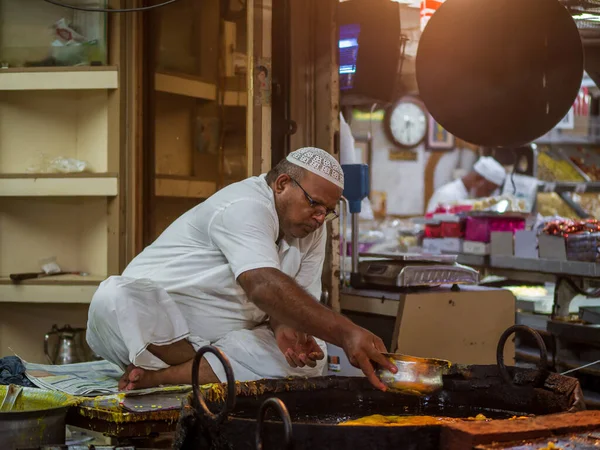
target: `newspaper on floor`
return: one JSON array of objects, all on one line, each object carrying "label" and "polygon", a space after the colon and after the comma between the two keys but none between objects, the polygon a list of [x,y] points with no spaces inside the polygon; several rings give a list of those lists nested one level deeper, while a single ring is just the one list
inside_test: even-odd
[{"label": "newspaper on floor", "polygon": [[57,391],[76,396],[94,396],[118,393],[118,381],[123,374],[122,370],[117,366],[107,361],[97,361],[64,365],[52,365],[29,363],[23,360],[27,378],[39,388]]}]

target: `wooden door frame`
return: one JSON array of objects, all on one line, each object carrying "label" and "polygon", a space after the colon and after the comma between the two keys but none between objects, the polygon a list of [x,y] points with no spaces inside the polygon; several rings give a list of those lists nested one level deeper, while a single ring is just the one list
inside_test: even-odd
[{"label": "wooden door frame", "polygon": [[[291,55],[292,63],[290,98],[291,119],[297,123],[297,132],[291,136],[291,151],[303,146],[316,146],[329,152],[339,160],[339,97],[337,0],[291,0],[290,7],[291,27]],[[335,310],[340,310],[339,299],[340,277],[340,244],[339,221],[335,220],[327,224],[328,238],[325,262],[323,267],[322,284],[325,302]]]},{"label": "wooden door frame", "polygon": [[[144,71],[145,31],[149,27],[145,26],[147,13],[136,12],[124,14],[124,63],[121,69],[125,72],[122,79],[126,98],[125,126],[126,130],[125,149],[125,163],[124,180],[126,201],[125,212],[126,220],[125,233],[125,254],[121,266],[121,272],[131,260],[143,249],[144,223],[144,204],[146,200],[146,191],[144,183],[145,145],[147,137],[145,123],[149,113],[144,109],[145,103],[145,75]],[[126,8],[132,8],[144,6],[145,0],[126,0]]]}]

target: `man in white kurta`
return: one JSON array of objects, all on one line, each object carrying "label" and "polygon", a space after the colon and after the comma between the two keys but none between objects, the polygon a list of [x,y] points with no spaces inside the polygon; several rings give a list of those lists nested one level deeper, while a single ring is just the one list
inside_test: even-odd
[{"label": "man in white kurta", "polygon": [[453,181],[441,187],[435,191],[428,203],[426,213],[434,212],[440,205],[445,206],[457,204],[464,200],[487,197],[491,195],[505,183],[506,172],[503,166],[492,157],[481,157],[475,164],[470,172],[461,178]]},{"label": "man in white kurta", "polygon": [[[275,173],[277,182],[268,183],[266,175],[250,178],[224,188],[180,217],[130,263],[121,276],[111,277],[101,284],[90,306],[87,337],[89,345],[97,354],[127,370],[164,371],[171,366],[150,349],[166,349],[185,340],[196,350],[205,345],[211,344],[221,349],[230,361],[237,381],[294,376],[318,376],[323,373],[326,347],[319,335],[347,348],[354,348],[359,339],[366,348],[367,360],[378,360],[378,352],[386,351],[379,339],[339,315],[331,316],[331,322],[340,322],[343,338],[328,330],[328,322],[317,324],[323,314],[336,314],[318,304],[321,294],[321,275],[325,255],[326,233],[323,223],[334,212],[313,199],[298,181],[320,183],[326,180],[325,190],[332,192],[327,201],[335,206],[343,186],[343,174],[338,163],[323,150],[308,148],[293,152],[281,166],[290,170]],[[295,327],[300,337],[310,332],[308,347],[312,359],[286,352],[279,345],[269,320],[274,321],[257,303],[279,315],[277,320]],[[293,283],[281,291],[282,300],[261,301],[270,291],[257,289],[250,300],[239,279],[258,272],[275,277],[270,283],[278,289],[278,283]],[[218,381],[225,382],[225,372],[214,355],[206,353],[205,357]],[[289,311],[295,300],[283,298],[296,287],[302,288],[294,294],[302,308],[296,313]],[[356,351],[357,365],[365,366],[365,350]],[[123,384],[130,389],[149,386],[153,383],[129,383]],[[313,303],[302,300],[306,292],[312,297]],[[364,372],[372,377],[370,366]]]}]

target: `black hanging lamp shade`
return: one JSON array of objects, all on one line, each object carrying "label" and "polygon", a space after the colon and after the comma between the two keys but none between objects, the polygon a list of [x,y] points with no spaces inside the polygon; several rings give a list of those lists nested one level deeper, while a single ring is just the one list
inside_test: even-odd
[{"label": "black hanging lamp shade", "polygon": [[566,9],[556,0],[446,0],[430,19],[420,39],[416,62],[417,79],[420,95],[433,118],[450,133],[472,144],[488,147],[516,147],[527,144],[547,133],[567,114],[579,91],[583,74],[584,60],[582,44],[576,24]]}]

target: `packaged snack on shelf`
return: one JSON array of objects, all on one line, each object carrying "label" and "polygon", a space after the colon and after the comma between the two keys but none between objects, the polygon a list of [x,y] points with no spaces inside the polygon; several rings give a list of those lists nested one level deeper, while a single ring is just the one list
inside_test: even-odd
[{"label": "packaged snack on shelf", "polygon": [[434,224],[429,224],[425,225],[424,236],[426,238],[441,238],[442,236],[442,224],[440,223],[436,223]]},{"label": "packaged snack on shelf", "polygon": [[587,220],[559,220],[548,222],[539,238],[540,256],[551,259],[591,262],[600,262],[600,256],[598,250],[600,243],[600,225],[598,221],[593,219]]},{"label": "packaged snack on shelf", "polygon": [[442,221],[441,226],[441,233],[442,237],[447,238],[463,238],[465,235],[465,220],[459,220],[455,222]]},{"label": "packaged snack on shelf", "polygon": [[465,239],[469,241],[488,243],[491,241],[491,232],[496,231],[515,232],[515,231],[525,229],[525,218],[507,217],[467,217],[465,233]]}]

